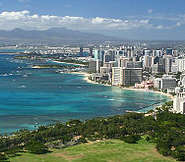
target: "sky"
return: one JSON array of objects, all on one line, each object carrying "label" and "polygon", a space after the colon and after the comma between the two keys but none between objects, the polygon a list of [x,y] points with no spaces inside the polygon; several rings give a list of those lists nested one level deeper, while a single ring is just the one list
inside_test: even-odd
[{"label": "sky", "polygon": [[59,27],[86,32],[92,32],[117,37],[124,39],[153,40],[185,40],[185,0],[0,0],[0,29],[7,30],[11,30],[15,28],[21,28],[27,30],[34,30],[32,29],[42,30]]}]

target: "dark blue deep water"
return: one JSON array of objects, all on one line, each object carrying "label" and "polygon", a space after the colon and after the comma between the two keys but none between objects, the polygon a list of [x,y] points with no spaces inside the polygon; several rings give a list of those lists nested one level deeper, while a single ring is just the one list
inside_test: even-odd
[{"label": "dark blue deep water", "polygon": [[56,72],[56,69],[32,69],[31,66],[32,62],[26,61],[15,60],[12,55],[0,55],[0,133],[9,133],[16,130],[25,128],[32,129],[39,125],[48,124],[59,121],[65,121],[71,119],[88,119],[99,116],[106,116],[124,113],[126,110],[141,111],[149,110],[153,107],[152,104],[165,102],[169,99],[165,96],[149,92],[145,92],[125,90],[115,87],[107,87],[100,85],[90,84],[83,80],[83,76],[74,74],[61,74]]}]

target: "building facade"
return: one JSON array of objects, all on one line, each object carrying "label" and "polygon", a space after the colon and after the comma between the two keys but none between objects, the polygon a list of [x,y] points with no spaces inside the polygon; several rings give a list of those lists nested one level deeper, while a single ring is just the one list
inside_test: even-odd
[{"label": "building facade", "polygon": [[117,67],[113,67],[112,70],[112,85],[123,86],[133,86],[137,83],[141,83],[143,79],[143,77],[142,68],[125,68]]},{"label": "building facade", "polygon": [[173,111],[174,113],[178,113],[185,114],[185,92],[181,92],[179,93],[174,97],[173,104]]},{"label": "building facade", "polygon": [[158,78],[154,79],[154,88],[160,89],[160,90],[175,89],[176,85],[177,85],[176,80],[176,78],[174,78],[171,76],[163,76],[162,78]]}]

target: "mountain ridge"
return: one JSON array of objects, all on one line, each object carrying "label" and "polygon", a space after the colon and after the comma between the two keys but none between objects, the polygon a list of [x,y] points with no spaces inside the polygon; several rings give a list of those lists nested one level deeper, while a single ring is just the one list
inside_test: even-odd
[{"label": "mountain ridge", "polygon": [[64,28],[52,28],[45,30],[25,30],[20,28],[16,28],[12,30],[0,30],[0,40],[7,40],[5,41],[11,40],[23,42],[26,41],[30,42],[34,41],[47,42],[69,42],[74,41],[72,42],[85,41],[103,41],[110,40],[108,41],[115,40],[119,40],[119,39],[114,37],[108,36],[106,36],[102,34],[93,33],[89,33],[73,30],[68,29]]}]

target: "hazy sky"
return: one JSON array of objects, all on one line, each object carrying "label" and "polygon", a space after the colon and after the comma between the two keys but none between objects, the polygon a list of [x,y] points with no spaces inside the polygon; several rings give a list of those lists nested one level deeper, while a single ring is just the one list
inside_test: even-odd
[{"label": "hazy sky", "polygon": [[89,32],[103,33],[103,34],[116,36],[121,38],[140,39],[161,39],[166,40],[168,39],[185,40],[185,0],[0,0],[0,29],[4,29],[9,30],[14,28],[33,29],[37,29],[41,30],[53,27],[65,27],[69,29],[84,31]]}]

